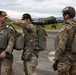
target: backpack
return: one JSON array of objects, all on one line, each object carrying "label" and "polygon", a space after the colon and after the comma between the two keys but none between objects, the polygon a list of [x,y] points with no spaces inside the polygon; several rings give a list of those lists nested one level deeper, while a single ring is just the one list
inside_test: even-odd
[{"label": "backpack", "polygon": [[54,48],[56,49],[59,42],[59,34],[57,34],[54,40]]},{"label": "backpack", "polygon": [[[7,45],[8,45],[8,41],[10,36],[9,31],[9,29],[12,29],[15,35],[19,34],[17,33],[21,34],[18,32],[17,32],[13,26],[9,24],[7,24],[6,26],[5,24],[3,31],[5,33],[1,34],[0,32],[0,49],[6,49]],[[16,36],[16,37],[15,43],[13,49],[19,50],[23,49],[24,45],[24,37],[21,35],[20,35]]]},{"label": "backpack", "polygon": [[[19,51],[23,49],[24,47],[24,39],[23,35],[18,35],[20,36],[17,36],[14,46],[14,49]],[[18,31],[17,33],[19,33]]]},{"label": "backpack", "polygon": [[36,44],[36,49],[38,49],[40,51],[44,51],[46,48],[46,43],[47,39],[46,41],[47,34],[45,30],[46,29],[41,28],[37,28],[36,33],[37,31],[37,35]]},{"label": "backpack", "polygon": [[[75,31],[74,36],[73,34],[73,38],[70,38],[72,39],[68,41],[66,46],[66,50],[67,48],[71,50],[71,53],[76,54],[76,35],[75,37],[76,33],[76,27],[73,23],[73,25],[71,24],[68,22],[65,23],[68,24],[66,23],[70,24],[72,26],[74,26],[73,27]],[[54,41],[54,48],[56,49],[58,45],[59,41],[59,34],[57,34]]]}]

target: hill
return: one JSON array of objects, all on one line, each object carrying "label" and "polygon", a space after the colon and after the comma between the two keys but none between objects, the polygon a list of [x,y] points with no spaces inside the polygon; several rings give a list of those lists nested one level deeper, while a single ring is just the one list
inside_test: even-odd
[{"label": "hill", "polygon": [[[63,17],[56,17],[57,20],[63,20]],[[37,21],[39,18],[33,18],[33,20]],[[76,16],[74,19],[76,20]]]},{"label": "hill", "polygon": [[[57,20],[63,20],[63,17],[56,17]],[[76,20],[76,16],[74,19]]]}]

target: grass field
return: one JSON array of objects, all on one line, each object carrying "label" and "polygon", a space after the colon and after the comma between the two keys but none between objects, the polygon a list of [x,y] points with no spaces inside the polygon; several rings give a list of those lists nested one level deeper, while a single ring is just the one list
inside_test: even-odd
[{"label": "grass field", "polygon": [[54,28],[52,28],[52,24],[48,25],[47,24],[44,28],[47,30],[60,30],[62,26],[62,23],[58,23],[58,26],[57,24],[56,29]]},{"label": "grass field", "polygon": [[[43,28],[47,30],[60,30],[62,26],[62,23],[58,23],[57,27],[55,28],[57,29],[53,28],[52,29],[52,24],[48,25],[45,25]],[[23,29],[21,27],[13,24],[9,22],[8,24],[12,24],[13,25],[15,29],[20,30],[18,29]]]}]

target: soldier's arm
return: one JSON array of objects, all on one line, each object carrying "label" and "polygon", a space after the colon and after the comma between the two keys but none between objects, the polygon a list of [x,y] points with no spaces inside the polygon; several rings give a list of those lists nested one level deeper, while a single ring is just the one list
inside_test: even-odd
[{"label": "soldier's arm", "polygon": [[13,53],[12,52],[14,46],[15,40],[15,36],[10,36],[8,43],[8,45],[6,49],[5,48],[5,52]]},{"label": "soldier's arm", "polygon": [[13,23],[19,26],[20,26],[28,31],[34,32],[36,29],[36,27],[35,26],[31,24],[27,24],[25,21],[21,20],[13,19],[13,21],[12,19]]},{"label": "soldier's arm", "polygon": [[14,19],[8,16],[6,16],[6,18],[13,22],[15,24],[22,27],[23,28],[29,30],[34,31],[35,27],[31,24],[27,24],[25,21],[17,19]]},{"label": "soldier's arm", "polygon": [[63,27],[63,30],[60,32],[59,37],[59,41],[58,45],[56,49],[55,56],[55,60],[58,60],[60,56],[62,56],[65,50],[68,39],[69,36],[68,31],[67,29]]},{"label": "soldier's arm", "polygon": [[13,19],[12,17],[8,16],[6,16],[6,19],[11,21],[15,24],[24,28],[25,27],[27,27],[27,23],[25,21],[17,19]]},{"label": "soldier's arm", "polygon": [[27,28],[28,25],[25,21],[16,19],[12,19],[12,22],[17,25],[23,28]]}]

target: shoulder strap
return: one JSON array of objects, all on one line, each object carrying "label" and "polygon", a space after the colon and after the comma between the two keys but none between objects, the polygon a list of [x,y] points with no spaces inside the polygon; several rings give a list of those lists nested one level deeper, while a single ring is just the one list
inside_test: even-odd
[{"label": "shoulder strap", "polygon": [[69,24],[70,25],[76,30],[76,24],[68,22],[65,22],[65,24]]},{"label": "shoulder strap", "polygon": [[76,25],[72,23],[66,22],[64,23],[67,24],[68,24],[72,26],[75,31],[73,35],[74,36],[70,38],[67,43],[66,48],[70,48],[71,50],[72,46],[72,43],[74,39],[76,32]]},{"label": "shoulder strap", "polygon": [[16,29],[10,24],[6,24],[8,25],[5,25],[5,29],[11,29],[15,32],[13,33],[16,33]]}]

